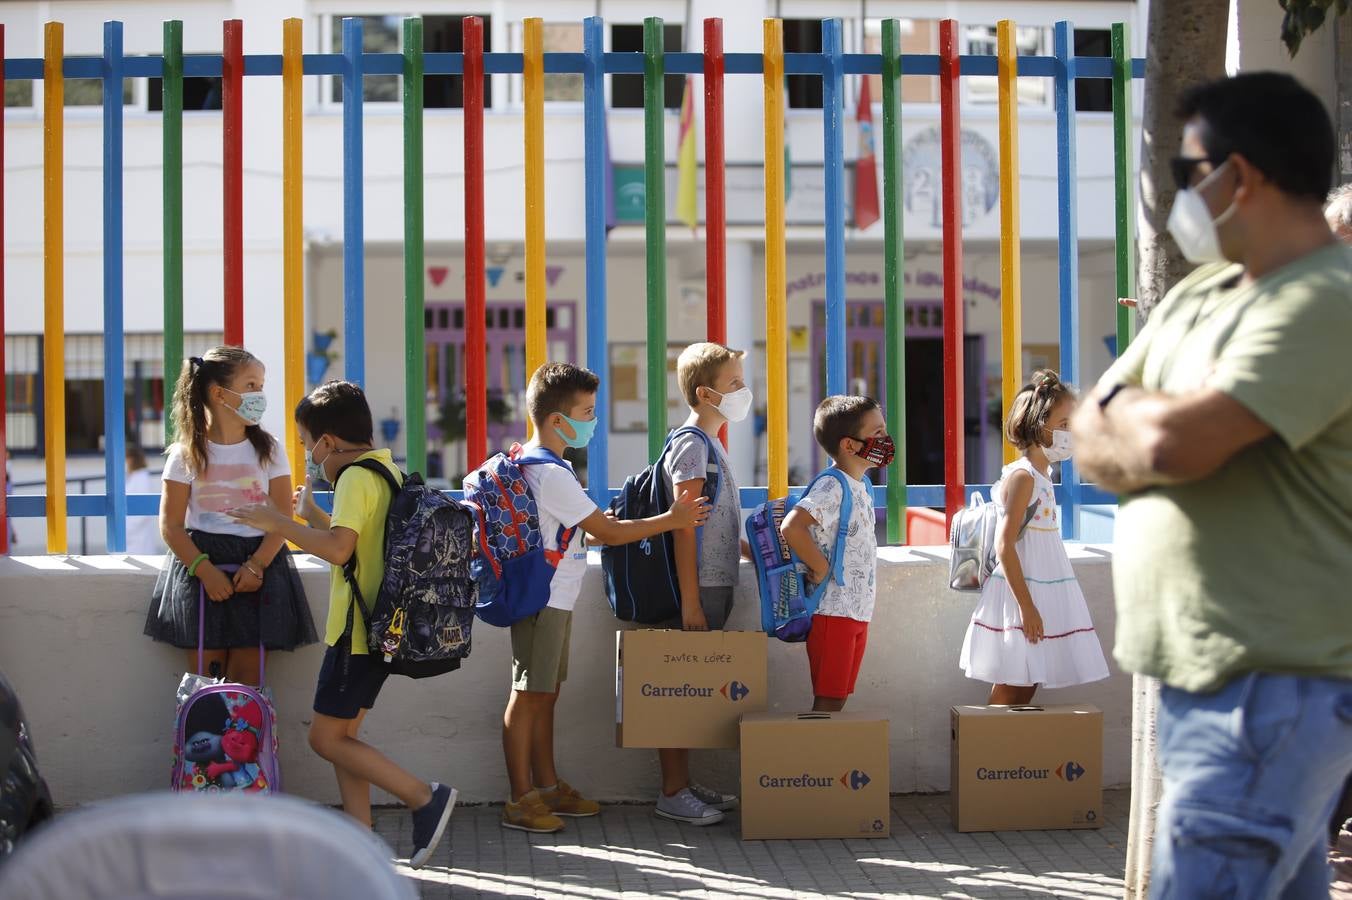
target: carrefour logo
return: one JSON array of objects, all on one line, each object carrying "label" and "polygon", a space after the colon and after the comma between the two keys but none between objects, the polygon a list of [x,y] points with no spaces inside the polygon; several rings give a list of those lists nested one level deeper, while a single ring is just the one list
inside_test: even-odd
[{"label": "carrefour logo", "polygon": [[1073,761],[1068,761],[1055,769],[1057,776],[1068,782],[1072,782],[1084,776],[1086,771],[1082,766]]},{"label": "carrefour logo", "polygon": [[845,772],[842,776],[816,775],[805,773],[801,775],[783,777],[766,774],[759,776],[758,783],[761,788],[782,789],[828,789],[838,787],[854,791],[861,790],[871,783],[871,778],[863,771],[856,769]]},{"label": "carrefour logo", "polygon": [[729,682],[722,687],[720,691],[724,697],[734,702],[740,701],[749,695],[750,691],[749,687],[738,681],[734,680]]},{"label": "carrefour logo", "polygon": [[[641,694],[645,697],[670,698],[710,698],[715,695],[715,688],[694,685],[687,683],[676,685],[657,685],[645,682],[641,687]],[[750,688],[743,683],[734,680],[725,684],[716,691],[729,701],[738,702],[746,698],[750,693]]]},{"label": "carrefour logo", "polygon": [[982,767],[976,770],[977,780],[995,781],[1014,780],[1032,780],[1043,781],[1049,779],[1052,773],[1065,782],[1070,783],[1082,778],[1086,773],[1086,768],[1074,761],[1067,761],[1053,770],[1028,768],[1023,766],[1006,769],[990,769]]}]

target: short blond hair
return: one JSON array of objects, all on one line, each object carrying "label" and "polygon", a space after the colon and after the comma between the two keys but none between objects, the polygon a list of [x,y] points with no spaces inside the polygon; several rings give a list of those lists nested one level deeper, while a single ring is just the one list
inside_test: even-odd
[{"label": "short blond hair", "polygon": [[746,354],[742,351],[733,350],[721,344],[710,342],[699,342],[689,346],[679,355],[677,363],[677,378],[679,387],[686,402],[692,409],[700,404],[696,392],[699,387],[712,387],[722,366],[730,361],[742,359]]}]

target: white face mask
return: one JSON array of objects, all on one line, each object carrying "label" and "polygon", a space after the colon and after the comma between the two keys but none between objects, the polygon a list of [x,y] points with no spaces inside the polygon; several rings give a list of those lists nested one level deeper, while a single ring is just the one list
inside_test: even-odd
[{"label": "white face mask", "polygon": [[1071,432],[1064,430],[1053,430],[1052,435],[1052,443],[1050,447],[1045,447],[1044,452],[1049,462],[1058,463],[1071,458],[1073,452],[1072,447],[1072,437]]},{"label": "white face mask", "polygon": [[1166,227],[1186,259],[1196,264],[1226,261],[1219,243],[1218,228],[1232,216],[1236,208],[1233,199],[1228,208],[1213,220],[1205,200],[1199,191],[1228,164],[1228,160],[1215,169],[1193,188],[1180,191],[1176,195]]},{"label": "white face mask", "polygon": [[749,413],[753,402],[753,397],[749,387],[744,387],[739,390],[723,394],[711,388],[709,389],[715,393],[720,393],[721,401],[715,405],[720,414],[724,416],[729,422],[735,423],[743,421]]}]

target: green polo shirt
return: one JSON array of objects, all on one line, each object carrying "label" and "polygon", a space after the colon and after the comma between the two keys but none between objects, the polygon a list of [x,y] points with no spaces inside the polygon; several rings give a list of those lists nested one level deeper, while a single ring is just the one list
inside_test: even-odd
[{"label": "green polo shirt", "polygon": [[1114,576],[1118,620],[1115,656],[1124,669],[1157,677],[1171,686],[1197,692],[1214,691],[1235,676],[1252,671],[1352,678],[1352,248],[1332,244],[1248,285],[1240,285],[1241,266],[1222,264],[1200,267],[1171,291],[1134,342],[1104,377],[1104,384],[1123,383],[1180,395],[1208,386],[1230,395],[1273,429],[1274,435],[1238,453],[1211,476],[1188,484],[1150,489],[1123,501],[1116,522]]}]

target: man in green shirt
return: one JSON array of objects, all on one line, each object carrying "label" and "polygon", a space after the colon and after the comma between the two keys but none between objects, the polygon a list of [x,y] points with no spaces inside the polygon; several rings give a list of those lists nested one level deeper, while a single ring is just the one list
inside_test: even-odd
[{"label": "man in green shirt", "polygon": [[1118,609],[1117,660],[1126,669],[1162,680],[1158,747],[1166,788],[1157,823],[1150,894],[1163,898],[1327,898],[1326,826],[1341,781],[1352,768],[1352,316],[1352,250],[1337,243],[1322,214],[1335,153],[1332,127],[1320,100],[1288,76],[1258,72],[1204,85],[1187,94],[1179,112],[1187,126],[1174,170],[1179,189],[1168,227],[1187,258],[1202,265],[1172,290],[1082,407],[1074,423],[1077,457],[1086,476],[1124,496],[1117,520],[1114,577]]}]

